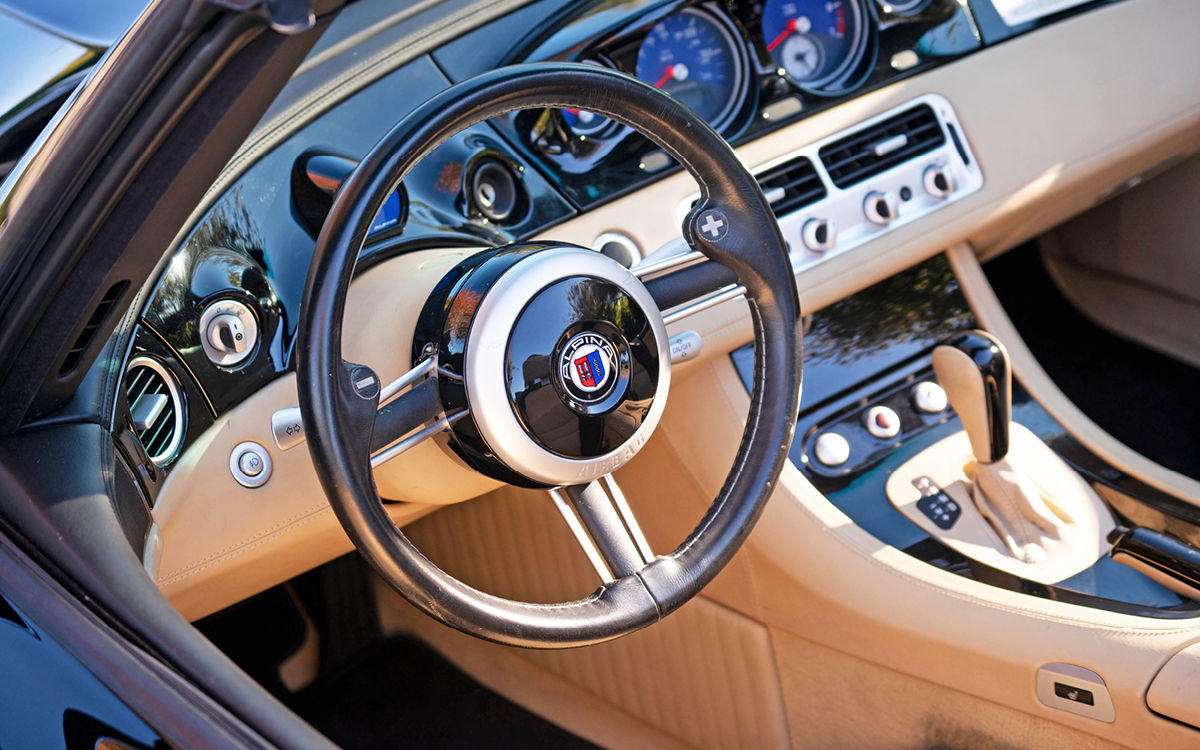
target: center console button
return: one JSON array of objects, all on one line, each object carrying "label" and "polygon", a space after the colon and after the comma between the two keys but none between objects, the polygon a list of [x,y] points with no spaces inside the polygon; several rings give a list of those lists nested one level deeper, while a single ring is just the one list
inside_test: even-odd
[{"label": "center console button", "polygon": [[249,488],[256,488],[261,486],[269,480],[272,472],[272,463],[269,454],[264,447],[254,441],[246,441],[236,445],[230,455],[229,468],[236,481],[243,486]]},{"label": "center console button", "polygon": [[801,234],[804,245],[810,250],[817,252],[823,252],[836,246],[837,231],[835,222],[829,219],[814,218],[809,220],[803,225]]},{"label": "center console button", "polygon": [[930,381],[922,381],[915,386],[912,393],[914,406],[920,411],[927,414],[937,414],[943,412],[948,406],[947,396],[944,390],[937,384]]},{"label": "center console button", "polygon": [[814,450],[815,456],[820,463],[830,467],[840,466],[848,460],[850,452],[849,442],[841,435],[835,432],[825,432],[818,437]]},{"label": "center console button", "polygon": [[890,439],[896,437],[900,431],[900,418],[894,410],[884,406],[875,406],[868,410],[866,417],[866,426],[871,435],[880,439]]},{"label": "center console button", "polygon": [[871,223],[880,226],[886,226],[899,217],[899,203],[895,194],[891,192],[883,192],[875,191],[868,194],[864,203],[864,214]]}]

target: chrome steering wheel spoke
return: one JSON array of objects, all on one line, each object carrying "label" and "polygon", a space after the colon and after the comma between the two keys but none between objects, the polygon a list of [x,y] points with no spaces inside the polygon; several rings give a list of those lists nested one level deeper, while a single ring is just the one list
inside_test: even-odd
[{"label": "chrome steering wheel spoke", "polygon": [[662,311],[664,324],[669,325],[727,301],[745,297],[747,289],[739,283],[735,272],[707,258],[698,250],[690,250],[658,261],[634,267],[631,271],[646,287]]},{"label": "chrome steering wheel spoke", "polygon": [[448,428],[470,412],[465,408],[450,414],[445,413],[439,393],[437,375],[437,357],[429,357],[380,390],[380,406],[376,413],[371,442],[371,467],[376,468]]},{"label": "chrome steering wheel spoke", "polygon": [[609,583],[617,578],[635,574],[655,559],[650,547],[623,494],[610,474],[590,483],[550,490],[550,495],[573,535],[602,581]]}]

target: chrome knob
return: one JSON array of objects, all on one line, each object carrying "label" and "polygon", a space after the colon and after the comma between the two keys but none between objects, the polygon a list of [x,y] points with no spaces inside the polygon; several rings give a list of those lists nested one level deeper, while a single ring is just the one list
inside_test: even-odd
[{"label": "chrome knob", "polygon": [[231,367],[240,364],[253,354],[259,335],[258,323],[254,315],[246,305],[235,300],[220,300],[207,306],[201,315],[198,327],[200,342],[208,359],[218,366]]},{"label": "chrome knob", "polygon": [[922,181],[926,192],[936,198],[943,198],[954,192],[957,186],[956,181],[951,171],[943,166],[935,165],[929,167],[924,171]]},{"label": "chrome knob", "polygon": [[802,227],[801,236],[804,245],[810,250],[817,252],[823,252],[836,246],[837,236],[837,230],[835,222],[829,219],[814,218],[807,221]]},{"label": "chrome knob", "polygon": [[218,351],[228,354],[237,354],[246,350],[248,346],[248,341],[245,329],[240,318],[236,314],[228,313],[223,313],[215,316],[209,321],[206,333],[209,343]]},{"label": "chrome knob", "polygon": [[873,191],[867,195],[864,204],[864,213],[870,222],[877,225],[885,226],[899,217],[899,202],[897,196],[891,192],[885,192]]}]

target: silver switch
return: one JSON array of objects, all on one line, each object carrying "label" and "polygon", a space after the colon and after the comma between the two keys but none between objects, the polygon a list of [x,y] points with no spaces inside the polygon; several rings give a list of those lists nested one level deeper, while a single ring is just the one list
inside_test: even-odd
[{"label": "silver switch", "polygon": [[207,357],[216,365],[230,367],[240,364],[253,354],[259,333],[257,320],[248,306],[236,300],[220,300],[205,307],[200,320],[200,342]]},{"label": "silver switch", "polygon": [[276,443],[281,451],[286,451],[305,441],[306,437],[299,407],[292,407],[279,410],[272,415],[271,422],[272,433]]},{"label": "silver switch", "polygon": [[948,398],[944,390],[937,384],[930,381],[922,381],[915,386],[912,393],[914,406],[920,411],[929,414],[937,414],[945,411],[948,405]]},{"label": "silver switch", "polygon": [[209,323],[206,332],[209,342],[214,348],[227,354],[236,354],[245,351],[247,347],[247,339],[245,329],[240,318],[236,314],[224,313],[215,316]]},{"label": "silver switch", "polygon": [[867,195],[864,204],[864,213],[870,222],[877,225],[884,226],[895,220],[899,215],[899,202],[896,195],[890,191],[886,192],[873,191]]},{"label": "silver switch", "polygon": [[830,467],[835,467],[846,463],[850,455],[850,446],[847,440],[840,434],[830,431],[822,434],[818,437],[814,449],[815,456],[820,463]]},{"label": "silver switch", "polygon": [[953,193],[957,186],[953,173],[943,166],[935,165],[929,167],[924,171],[922,179],[923,185],[927,193],[936,198],[943,198]]},{"label": "silver switch", "polygon": [[669,338],[670,358],[672,364],[695,359],[702,349],[703,341],[699,334],[694,331],[684,331]]},{"label": "silver switch", "polygon": [[814,218],[807,221],[803,226],[801,232],[802,241],[808,249],[817,252],[823,252],[836,246],[837,238],[837,230],[835,222],[829,219]]},{"label": "silver switch", "polygon": [[249,488],[255,488],[260,487],[268,481],[272,472],[272,463],[268,451],[258,443],[251,441],[246,441],[236,445],[230,455],[229,467],[234,479],[243,486]]}]

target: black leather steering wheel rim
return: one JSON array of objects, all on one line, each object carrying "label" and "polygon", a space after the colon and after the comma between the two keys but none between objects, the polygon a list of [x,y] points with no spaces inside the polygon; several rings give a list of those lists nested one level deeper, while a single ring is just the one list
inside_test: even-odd
[{"label": "black leather steering wheel rim", "polygon": [[[801,372],[800,307],[786,245],[759,186],[727,143],[694,113],[668,95],[641,81],[605,68],[581,64],[537,63],[501,68],[449,88],[416,108],[376,145],[342,187],[318,238],[301,307],[297,352],[299,400],[313,462],[335,513],[357,548],[387,582],[421,610],[448,625],[478,637],[517,646],[545,648],[582,646],[611,639],[651,624],[688,601],[720,571],[746,539],[774,489],[791,444],[798,407]],[[674,552],[576,602],[550,605],[515,602],[483,593],[442,572],[410,543],[386,513],[375,488],[369,462],[370,418],[354,391],[341,352],[341,330],[344,305],[357,258],[370,225],[385,199],[416,163],[452,135],[469,126],[514,110],[546,108],[584,108],[639,130],[683,164],[701,186],[701,199],[683,223],[684,236],[692,247],[735,272],[746,291],[754,326],[756,355],[750,414],[733,469],[701,523]],[[697,230],[698,217],[715,207],[729,220],[729,231],[713,241]]]}]

